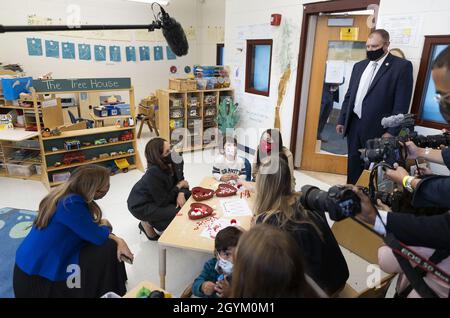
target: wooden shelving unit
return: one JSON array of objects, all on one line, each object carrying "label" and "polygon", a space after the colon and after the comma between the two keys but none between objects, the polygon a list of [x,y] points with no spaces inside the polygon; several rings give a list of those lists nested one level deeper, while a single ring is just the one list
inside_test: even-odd
[{"label": "wooden shelving unit", "polygon": [[[213,146],[214,141],[207,143],[204,139],[204,133],[208,128],[217,129],[217,120],[218,106],[222,97],[229,96],[234,97],[234,90],[231,88],[223,88],[219,89],[182,91],[169,90],[158,90],[157,95],[159,107],[158,113],[159,125],[159,132],[161,137],[169,141],[176,151],[192,151],[201,150]],[[176,131],[177,128],[185,128],[184,133],[178,134],[181,131]],[[181,139],[172,138],[178,135]],[[178,116],[181,110],[182,116]]]},{"label": "wooden shelving unit", "polygon": [[[144,170],[138,154],[135,125],[124,127],[109,126],[90,129],[63,131],[60,135],[43,138],[41,133],[42,129],[42,116],[41,103],[44,99],[44,95],[50,95],[50,99],[57,99],[60,104],[57,94],[72,93],[80,95],[86,91],[54,92],[37,92],[31,87],[33,107],[27,107],[17,106],[18,102],[0,100],[0,109],[21,111],[35,123],[38,131],[31,135],[24,132],[24,129],[15,129],[2,134],[0,130],[0,177],[8,177],[41,181],[48,188],[62,184],[64,181],[53,181],[54,174],[71,172],[75,168],[88,164],[99,164],[111,167],[116,159],[126,159],[129,163],[128,170],[137,169]],[[24,164],[32,164],[40,166],[40,173],[29,176],[10,175],[5,164],[14,164],[18,161]],[[123,118],[130,117],[135,119],[134,90],[132,86],[128,88],[98,90],[92,91],[96,94],[119,91],[128,91],[129,95],[130,109],[131,115],[119,117]],[[39,152],[39,157],[31,159],[16,160],[11,158],[11,154],[20,149],[31,152]],[[82,146],[78,149],[64,149],[64,141],[79,140],[80,144],[89,142],[90,146]],[[82,152],[85,159],[80,162],[74,159],[72,163],[66,165],[62,164],[66,156],[73,156],[75,152]],[[28,139],[35,139],[37,147],[24,146],[16,143]],[[106,139],[100,144],[95,144],[95,140]]]}]

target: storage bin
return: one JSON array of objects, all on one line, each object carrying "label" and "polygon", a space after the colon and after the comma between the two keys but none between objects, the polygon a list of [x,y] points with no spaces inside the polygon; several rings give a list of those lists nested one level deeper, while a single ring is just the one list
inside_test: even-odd
[{"label": "storage bin", "polygon": [[28,177],[34,174],[35,172],[35,165],[31,164],[15,164],[7,163],[6,165],[8,172],[8,174],[13,176]]},{"label": "storage bin", "polygon": [[108,105],[106,106],[105,106],[107,110],[108,114],[108,116],[117,116],[118,114],[118,110],[115,105]]},{"label": "storage bin", "polygon": [[38,140],[24,140],[22,141],[18,141],[15,143],[17,147],[32,148],[34,148],[39,149],[40,145]]},{"label": "storage bin", "polygon": [[115,106],[118,111],[118,114],[121,115],[130,115],[131,113],[130,109],[130,105],[128,104],[119,104]]},{"label": "storage bin", "polygon": [[169,79],[169,89],[170,89],[178,91],[183,91],[196,90],[197,88],[197,83],[195,79],[173,78],[175,79]]},{"label": "storage bin", "polygon": [[106,108],[100,107],[96,107],[93,109],[95,116],[102,117],[107,117],[108,115],[108,110]]}]

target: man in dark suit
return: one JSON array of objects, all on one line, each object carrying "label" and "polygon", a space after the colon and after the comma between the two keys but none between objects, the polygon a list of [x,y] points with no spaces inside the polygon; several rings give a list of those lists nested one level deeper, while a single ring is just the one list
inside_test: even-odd
[{"label": "man in dark suit", "polygon": [[377,29],[370,34],[366,43],[367,53],[367,59],[359,62],[354,65],[348,89],[342,107],[336,130],[338,134],[346,135],[348,144],[348,162],[347,183],[355,184],[364,170],[364,166],[359,149],[365,148],[366,141],[374,138],[394,136],[399,133],[400,128],[392,128],[384,129],[381,125],[381,118],[403,113],[407,113],[409,109],[413,85],[412,63],[406,60],[394,56],[388,53],[389,41],[389,33],[382,29]]}]

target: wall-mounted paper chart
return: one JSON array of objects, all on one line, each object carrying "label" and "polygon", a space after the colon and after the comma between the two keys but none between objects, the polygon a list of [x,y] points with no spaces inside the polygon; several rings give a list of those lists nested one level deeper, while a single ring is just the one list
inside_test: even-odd
[{"label": "wall-mounted paper chart", "polygon": [[57,41],[50,40],[46,40],[45,43],[46,57],[59,58],[59,42]]},{"label": "wall-mounted paper chart", "polygon": [[79,59],[82,60],[91,60],[91,48],[89,44],[78,44]]},{"label": "wall-mounted paper chart", "polygon": [[157,61],[159,60],[163,60],[163,50],[162,46],[155,46],[154,49],[154,60]]},{"label": "wall-mounted paper chart", "polygon": [[110,46],[109,49],[110,57],[110,61],[115,62],[120,62],[121,60],[121,56],[120,47],[118,46]]},{"label": "wall-mounted paper chart", "polygon": [[94,48],[95,61],[106,61],[106,46],[100,45],[95,45]]},{"label": "wall-mounted paper chart", "polygon": [[176,59],[176,55],[175,54],[169,46],[166,47],[166,51],[167,59],[170,60],[174,60]]},{"label": "wall-mounted paper chart", "polygon": [[135,47],[129,46],[127,47],[126,48],[126,60],[129,61],[136,61],[136,51]]},{"label": "wall-mounted paper chart", "polygon": [[140,46],[139,49],[140,61],[149,61],[150,59],[150,48],[147,46]]},{"label": "wall-mounted paper chart", "polygon": [[28,54],[31,56],[42,56],[43,54],[42,47],[42,43],[41,39],[37,38],[27,38],[27,42]]},{"label": "wall-mounted paper chart", "polygon": [[62,42],[62,58],[65,59],[75,59],[75,44],[70,42]]}]

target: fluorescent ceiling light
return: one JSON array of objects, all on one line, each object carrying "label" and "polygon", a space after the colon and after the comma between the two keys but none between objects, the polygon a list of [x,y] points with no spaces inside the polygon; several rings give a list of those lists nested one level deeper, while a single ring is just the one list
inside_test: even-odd
[{"label": "fluorescent ceiling light", "polygon": [[129,0],[127,1],[138,2],[150,4],[155,2],[159,4],[164,6],[168,4],[170,0]]}]

